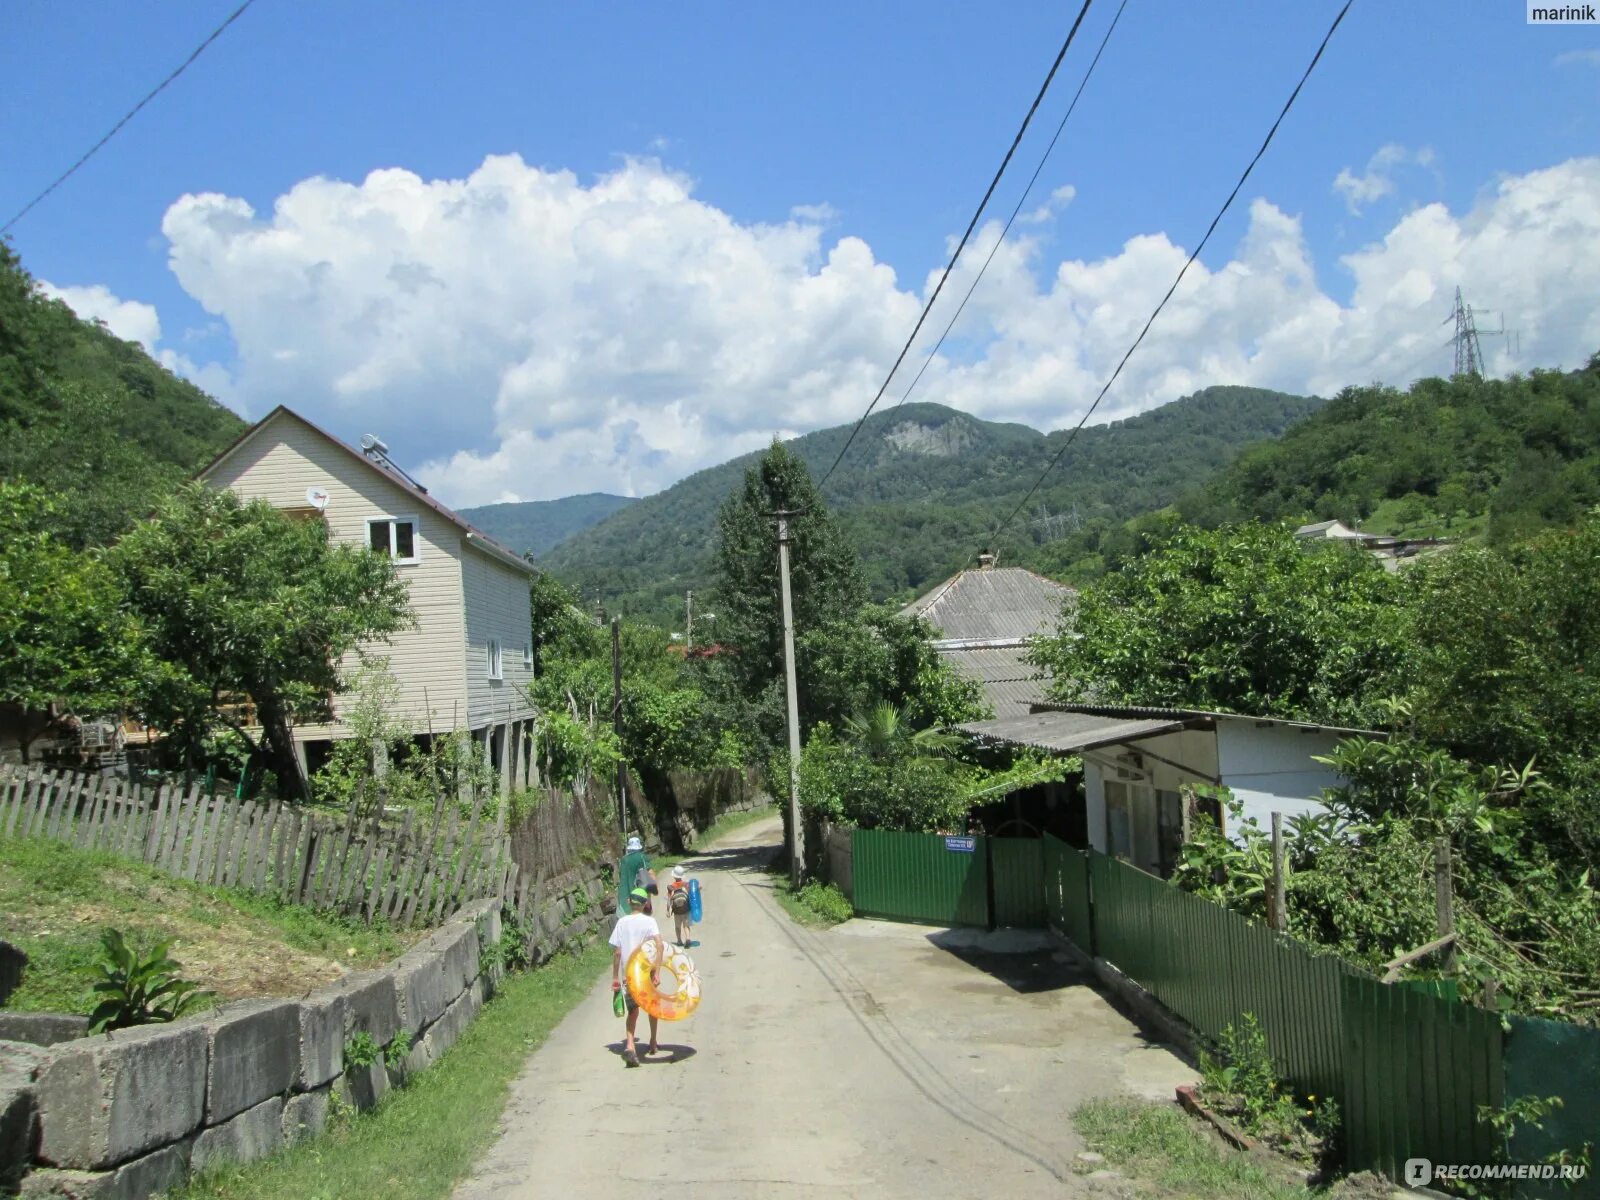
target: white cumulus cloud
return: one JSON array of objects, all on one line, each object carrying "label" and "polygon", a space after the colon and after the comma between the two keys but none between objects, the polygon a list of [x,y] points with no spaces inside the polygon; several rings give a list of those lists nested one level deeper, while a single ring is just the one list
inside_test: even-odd
[{"label": "white cumulus cloud", "polygon": [[[182,196],[165,215],[171,265],[183,287],[227,325],[238,351],[232,383],[253,412],[284,401],[352,436],[375,431],[447,501],[462,505],[603,489],[643,494],[786,433],[852,421],[877,389],[938,273],[905,286],[859,237],[823,234],[836,215],[823,205],[798,207],[777,224],[741,223],[694,193],[691,181],[652,160],[632,160],[592,181],[494,156],[463,180],[426,180],[404,170],[379,170],[358,183],[308,178],[260,214],[242,199],[212,194]],[[1521,358],[1485,340],[1495,370],[1582,362],[1600,343],[1591,281],[1600,276],[1600,159],[1577,159],[1501,181],[1465,213],[1435,203],[1410,211],[1381,237],[1330,266],[1341,287],[1321,279],[1299,217],[1257,198],[1240,244],[1196,265],[1094,419],[1126,416],[1209,384],[1234,383],[1322,393],[1378,379],[1400,382],[1448,368],[1443,322],[1458,284],[1479,309],[1502,309],[1522,335]],[[980,416],[1057,428],[1077,422],[1186,258],[1188,249],[1160,231],[1133,235],[1115,253],[1094,260],[1048,258],[1037,223],[1004,244],[914,398],[951,404]],[[885,403],[898,400],[998,235],[993,221],[975,237]],[[1051,196],[1052,211],[1074,198],[1068,186]]]},{"label": "white cumulus cloud", "polygon": [[1342,168],[1334,180],[1333,188],[1343,195],[1350,213],[1357,215],[1367,206],[1383,198],[1394,194],[1396,190],[1395,174],[1399,168],[1409,165],[1431,167],[1437,158],[1430,147],[1423,147],[1414,152],[1396,143],[1388,143],[1378,149],[1368,161],[1363,173],[1357,174],[1348,167]]},{"label": "white cumulus cloud", "polygon": [[102,322],[112,334],[121,339],[140,343],[147,352],[153,353],[161,335],[159,316],[154,306],[138,301],[119,299],[104,285],[60,287],[40,279],[36,285],[45,296],[65,302],[81,319]]}]

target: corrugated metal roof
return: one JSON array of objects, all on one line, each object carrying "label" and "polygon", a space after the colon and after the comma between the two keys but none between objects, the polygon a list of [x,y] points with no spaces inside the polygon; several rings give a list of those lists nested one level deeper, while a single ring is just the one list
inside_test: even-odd
[{"label": "corrugated metal roof", "polygon": [[943,639],[971,639],[1024,638],[1052,631],[1064,605],[1076,596],[1076,590],[1021,568],[991,568],[961,572],[900,610],[903,616],[920,616],[929,621]]},{"label": "corrugated metal roof", "polygon": [[1049,711],[1072,714],[1127,718],[1168,719],[1172,720],[1223,719],[1265,725],[1274,725],[1376,737],[1388,736],[1381,731],[1329,725],[1312,722],[1219,711],[1155,706],[1112,705],[1085,703],[1049,703]]},{"label": "corrugated metal roof", "polygon": [[978,682],[997,716],[1020,715],[1028,713],[1033,705],[1044,702],[1046,681],[1040,668],[1025,661],[1026,648],[1022,647],[1002,648],[939,648],[936,653],[959,675]]},{"label": "corrugated metal roof", "polygon": [[961,731],[984,740],[1031,747],[1056,752],[1068,752],[1087,749],[1182,728],[1183,720],[1149,719],[1133,719],[1056,711],[1047,711],[1024,715],[1000,717],[993,720],[966,723],[956,727]]}]

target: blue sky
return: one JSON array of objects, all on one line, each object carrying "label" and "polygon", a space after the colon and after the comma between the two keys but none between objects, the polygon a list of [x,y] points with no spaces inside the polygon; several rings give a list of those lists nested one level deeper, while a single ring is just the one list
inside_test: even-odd
[{"label": "blue sky", "polygon": [[[10,235],[29,269],[87,315],[98,315],[253,416],[284,400],[353,438],[371,426],[459,504],[590,489],[646,492],[770,437],[849,419],[871,398],[953,237],[960,232],[1075,12],[1076,4],[577,5],[257,2],[213,47]],[[1423,317],[1445,318],[1454,286],[1530,333],[1500,369],[1575,363],[1600,345],[1594,270],[1600,222],[1600,26],[1528,27],[1521,0],[1359,1],[1204,260],[1208,269],[1105,406],[1120,416],[1216,381],[1311,391],[1447,368]],[[1338,6],[1322,0],[1204,4],[1133,0],[1032,200],[1071,188],[1019,230],[978,292],[958,349],[932,371],[917,396],[1047,428],[1074,422],[1265,132]],[[235,3],[62,4],[19,0],[0,51],[0,207],[7,218],[180,61]],[[1097,0],[993,211],[1008,212],[1117,6]]]}]

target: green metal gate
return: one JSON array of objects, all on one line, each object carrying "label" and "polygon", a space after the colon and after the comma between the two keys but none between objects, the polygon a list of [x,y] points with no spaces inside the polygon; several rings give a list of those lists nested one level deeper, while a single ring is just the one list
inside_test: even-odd
[{"label": "green metal gate", "polygon": [[1069,939],[1082,952],[1093,957],[1095,953],[1089,879],[1089,861],[1086,855],[1047,833],[1043,839],[1043,875],[1045,894],[1045,920],[1049,926]]},{"label": "green metal gate", "polygon": [[993,875],[993,924],[999,927],[1040,929],[1045,925],[1046,907],[1043,842],[1036,838],[989,838],[988,843]]},{"label": "green metal gate", "polygon": [[984,838],[905,833],[857,829],[852,835],[855,910],[862,915],[941,925],[987,926],[989,878]]}]

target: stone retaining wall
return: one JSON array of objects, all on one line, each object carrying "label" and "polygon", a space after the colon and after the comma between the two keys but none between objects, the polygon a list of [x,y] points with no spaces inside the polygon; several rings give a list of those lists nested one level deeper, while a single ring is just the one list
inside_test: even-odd
[{"label": "stone retaining wall", "polygon": [[[465,1031],[502,979],[499,954],[484,954],[505,935],[498,899],[471,904],[385,969],[353,973],[298,1000],[245,1000],[171,1024],[141,1027],[44,1046],[0,1040],[0,1194],[20,1184],[21,1196],[135,1200],[172,1187],[191,1173],[222,1162],[248,1162],[321,1132],[335,1097],[356,1109],[371,1108],[392,1087],[436,1061]],[[605,918],[601,901],[606,889],[598,870],[590,870],[555,881],[525,935],[527,957],[540,962],[559,947],[586,938]],[[377,1050],[375,1061],[353,1062],[349,1055]]]},{"label": "stone retaining wall", "polygon": [[755,769],[718,768],[698,771],[670,771],[660,778],[665,782],[652,781],[651,793],[658,810],[675,827],[676,847],[685,851],[693,850],[701,834],[721,817],[729,814],[765,808],[771,804],[771,799],[763,789],[759,774]]}]

